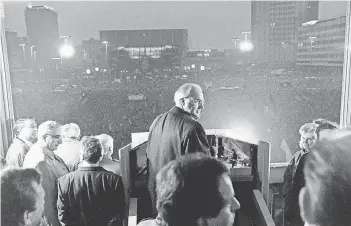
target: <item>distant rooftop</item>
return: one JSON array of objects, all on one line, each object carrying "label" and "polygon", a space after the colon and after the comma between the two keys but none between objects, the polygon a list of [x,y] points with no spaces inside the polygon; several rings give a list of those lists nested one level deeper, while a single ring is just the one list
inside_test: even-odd
[{"label": "distant rooftop", "polygon": [[318,23],[325,22],[331,20],[333,20],[345,17],[347,16],[340,16],[338,17],[329,18],[320,20],[314,20],[306,22],[302,24],[302,27],[314,25]]},{"label": "distant rooftop", "polygon": [[45,9],[55,12],[55,9],[53,7],[45,5],[39,5],[35,6],[31,4],[28,4],[27,8],[29,9],[40,10]]}]

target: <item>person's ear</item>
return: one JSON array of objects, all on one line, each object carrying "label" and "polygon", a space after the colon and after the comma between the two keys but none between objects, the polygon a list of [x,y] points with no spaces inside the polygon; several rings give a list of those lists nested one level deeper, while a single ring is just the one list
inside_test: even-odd
[{"label": "person's ear", "polygon": [[303,187],[300,191],[299,195],[299,199],[300,213],[301,217],[304,222],[306,222],[311,225],[311,224],[315,224],[315,221],[313,215],[311,195],[306,187]]},{"label": "person's ear", "polygon": [[180,98],[180,103],[182,107],[185,105],[185,99],[183,97],[181,100]]}]

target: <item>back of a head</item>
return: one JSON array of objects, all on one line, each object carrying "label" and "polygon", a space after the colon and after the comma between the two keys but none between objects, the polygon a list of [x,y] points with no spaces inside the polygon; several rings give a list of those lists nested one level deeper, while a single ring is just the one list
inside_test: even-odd
[{"label": "back of a head", "polygon": [[28,168],[29,169],[17,168],[5,168],[1,173],[1,206],[2,204],[1,213],[1,225],[14,225],[12,226],[20,225],[19,222],[23,217],[24,211],[34,211],[36,207],[36,199],[39,197],[36,191],[33,187],[33,183],[41,184],[41,177],[39,173],[34,169]]},{"label": "back of a head", "polygon": [[313,133],[315,132],[317,127],[318,127],[318,124],[314,123],[307,123],[303,125],[302,125],[299,130],[300,135],[304,135],[308,133]]},{"label": "back of a head", "polygon": [[193,97],[199,97],[199,95],[202,95],[202,90],[200,86],[196,84],[192,83],[186,83],[184,84],[178,88],[174,95],[174,101],[176,104],[177,105],[182,98]]},{"label": "back of a head", "polygon": [[61,126],[58,122],[54,121],[46,121],[39,125],[38,130],[38,139],[42,139],[41,140],[45,139],[46,135],[55,133],[56,130]]},{"label": "back of a head", "polygon": [[220,176],[228,173],[228,169],[224,164],[213,158],[197,154],[184,156],[178,160],[174,160],[161,169],[156,178],[157,184],[157,207],[159,214],[168,224],[173,226],[184,225],[196,225],[197,220],[201,217],[206,217],[208,218],[217,216],[224,204],[223,198],[218,191],[218,185]]},{"label": "back of a head", "polygon": [[104,151],[105,151],[109,148],[112,148],[113,150],[113,138],[110,136],[106,134],[100,134],[102,135],[97,135],[96,138],[99,139],[100,142]]},{"label": "back of a head", "polygon": [[77,139],[77,141],[80,137],[81,132],[79,126],[77,124],[73,123],[69,123],[62,126],[62,137],[66,139]]},{"label": "back of a head", "polygon": [[306,182],[306,187],[310,195],[310,206],[309,211],[304,211],[310,213],[306,220],[311,224],[315,224],[321,226],[351,225],[351,142],[351,134],[337,139],[320,141],[314,146],[307,159],[304,170]]},{"label": "back of a head", "polygon": [[316,129],[317,140],[320,136],[320,132],[324,130],[332,130],[339,129],[339,125],[337,123],[333,122],[330,121],[325,119],[320,118],[318,119],[313,120],[313,123],[317,124],[319,126]]},{"label": "back of a head", "polygon": [[100,141],[96,137],[92,136],[86,136],[82,138],[81,143],[81,160],[84,161],[95,164],[99,162],[101,160],[102,154],[102,147]]}]

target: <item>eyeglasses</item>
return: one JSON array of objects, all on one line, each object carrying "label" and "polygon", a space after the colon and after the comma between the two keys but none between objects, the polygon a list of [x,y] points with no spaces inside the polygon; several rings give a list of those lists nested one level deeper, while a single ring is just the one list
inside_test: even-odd
[{"label": "eyeglasses", "polygon": [[205,100],[199,99],[194,99],[194,102],[198,104],[204,105],[205,104]]}]

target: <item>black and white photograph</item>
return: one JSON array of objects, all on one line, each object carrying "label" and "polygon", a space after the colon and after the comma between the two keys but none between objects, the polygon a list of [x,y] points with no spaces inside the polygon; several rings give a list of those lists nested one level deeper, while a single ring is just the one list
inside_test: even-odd
[{"label": "black and white photograph", "polygon": [[351,226],[351,0],[293,0],[189,1],[185,0],[103,1],[56,0],[50,1],[5,0],[0,2],[0,203],[0,225],[7,226],[278,226]]}]

